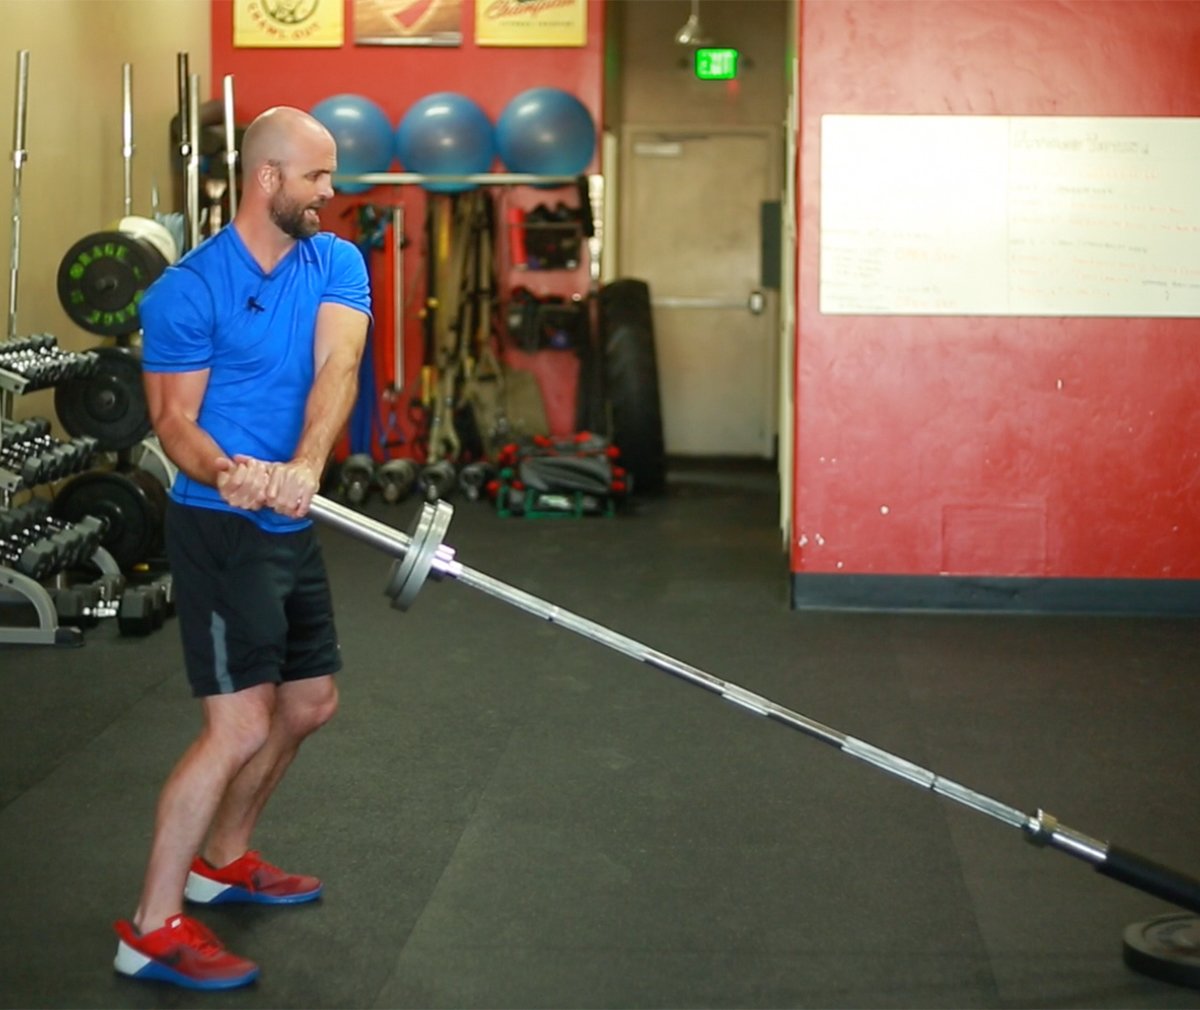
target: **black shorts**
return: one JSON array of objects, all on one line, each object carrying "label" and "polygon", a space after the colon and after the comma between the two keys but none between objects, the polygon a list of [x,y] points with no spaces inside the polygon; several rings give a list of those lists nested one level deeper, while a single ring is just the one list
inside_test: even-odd
[{"label": "black shorts", "polygon": [[188,679],[195,697],[230,693],[263,683],[278,683],[336,673],[342,667],[326,570],[313,526],[291,533],[267,533],[243,516],[224,511],[180,505],[172,501],[168,503],[165,537]]}]

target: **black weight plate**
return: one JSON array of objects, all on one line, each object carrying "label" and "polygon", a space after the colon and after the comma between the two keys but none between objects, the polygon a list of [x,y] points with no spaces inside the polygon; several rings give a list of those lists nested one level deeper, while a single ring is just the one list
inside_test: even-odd
[{"label": "black weight plate", "polygon": [[100,543],[112,556],[122,571],[128,571],[161,550],[163,525],[165,517],[165,491],[155,479],[143,471],[132,468],[124,471],[91,471],[74,477],[61,488],[54,500],[52,510],[54,515],[66,521],[77,522],[89,514],[102,519],[107,524]]},{"label": "black weight plate", "polygon": [[150,433],[151,425],[142,379],[141,361],[137,353],[127,348],[99,347],[92,351],[97,357],[97,367],[93,373],[83,378],[72,379],[59,383],[55,390],[55,408],[62,426],[74,437],[90,436],[96,439],[100,451],[118,451],[134,447]]},{"label": "black weight plate", "polygon": [[1141,973],[1178,985],[1200,989],[1200,917],[1186,913],[1176,913],[1133,924],[1125,929],[1123,937],[1124,960],[1128,966]]},{"label": "black weight plate", "polygon": [[148,241],[120,231],[105,231],[84,237],[69,249],[61,262],[57,277],[57,290],[61,304],[73,322],[90,332],[103,336],[121,336],[133,334],[140,328],[139,304],[149,286],[168,266],[161,252]]}]

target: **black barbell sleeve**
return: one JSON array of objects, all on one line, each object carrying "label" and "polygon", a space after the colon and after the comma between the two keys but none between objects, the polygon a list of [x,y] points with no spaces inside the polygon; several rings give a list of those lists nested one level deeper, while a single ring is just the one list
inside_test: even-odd
[{"label": "black barbell sleeve", "polygon": [[1200,880],[1184,874],[1118,846],[1108,845],[1104,860],[1096,865],[1095,869],[1102,875],[1121,882],[1196,913],[1200,913]]}]

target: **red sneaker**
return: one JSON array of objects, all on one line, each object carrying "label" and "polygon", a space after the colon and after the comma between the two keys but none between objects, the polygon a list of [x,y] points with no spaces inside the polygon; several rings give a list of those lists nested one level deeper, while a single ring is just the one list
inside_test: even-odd
[{"label": "red sneaker", "polygon": [[200,856],[194,858],[185,886],[185,896],[189,901],[200,904],[241,903],[274,904],[289,904],[313,901],[322,893],[322,882],[316,877],[289,874],[262,860],[258,852],[251,850],[224,867],[215,868]]},{"label": "red sneaker", "polygon": [[141,935],[130,921],[122,920],[113,924],[120,939],[113,967],[118,973],[134,978],[167,982],[190,989],[217,990],[239,987],[253,982],[259,974],[259,968],[254,962],[236,956],[227,951],[213,933],[202,924],[184,915],[177,915],[160,928]]}]

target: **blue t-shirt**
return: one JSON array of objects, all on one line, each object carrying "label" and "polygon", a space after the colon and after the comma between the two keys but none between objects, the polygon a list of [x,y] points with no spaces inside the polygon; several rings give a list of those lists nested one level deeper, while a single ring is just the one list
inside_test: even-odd
[{"label": "blue t-shirt", "polygon": [[[371,315],[369,285],[363,256],[354,245],[327,232],[299,241],[270,273],[265,273],[244,245],[235,227],[229,226],[191,251],[150,286],[138,309],[143,327],[143,369],[148,372],[185,372],[209,369],[209,378],[197,422],[230,458],[240,453],[271,462],[292,460],[302,430],[306,403],[314,378],[314,339],[318,308],[327,301],[342,304]],[[181,504],[233,511],[216,490],[179,472],[169,493]],[[256,512],[243,512],[266,531],[287,531],[305,527],[309,520],[291,520],[266,507]]]}]

